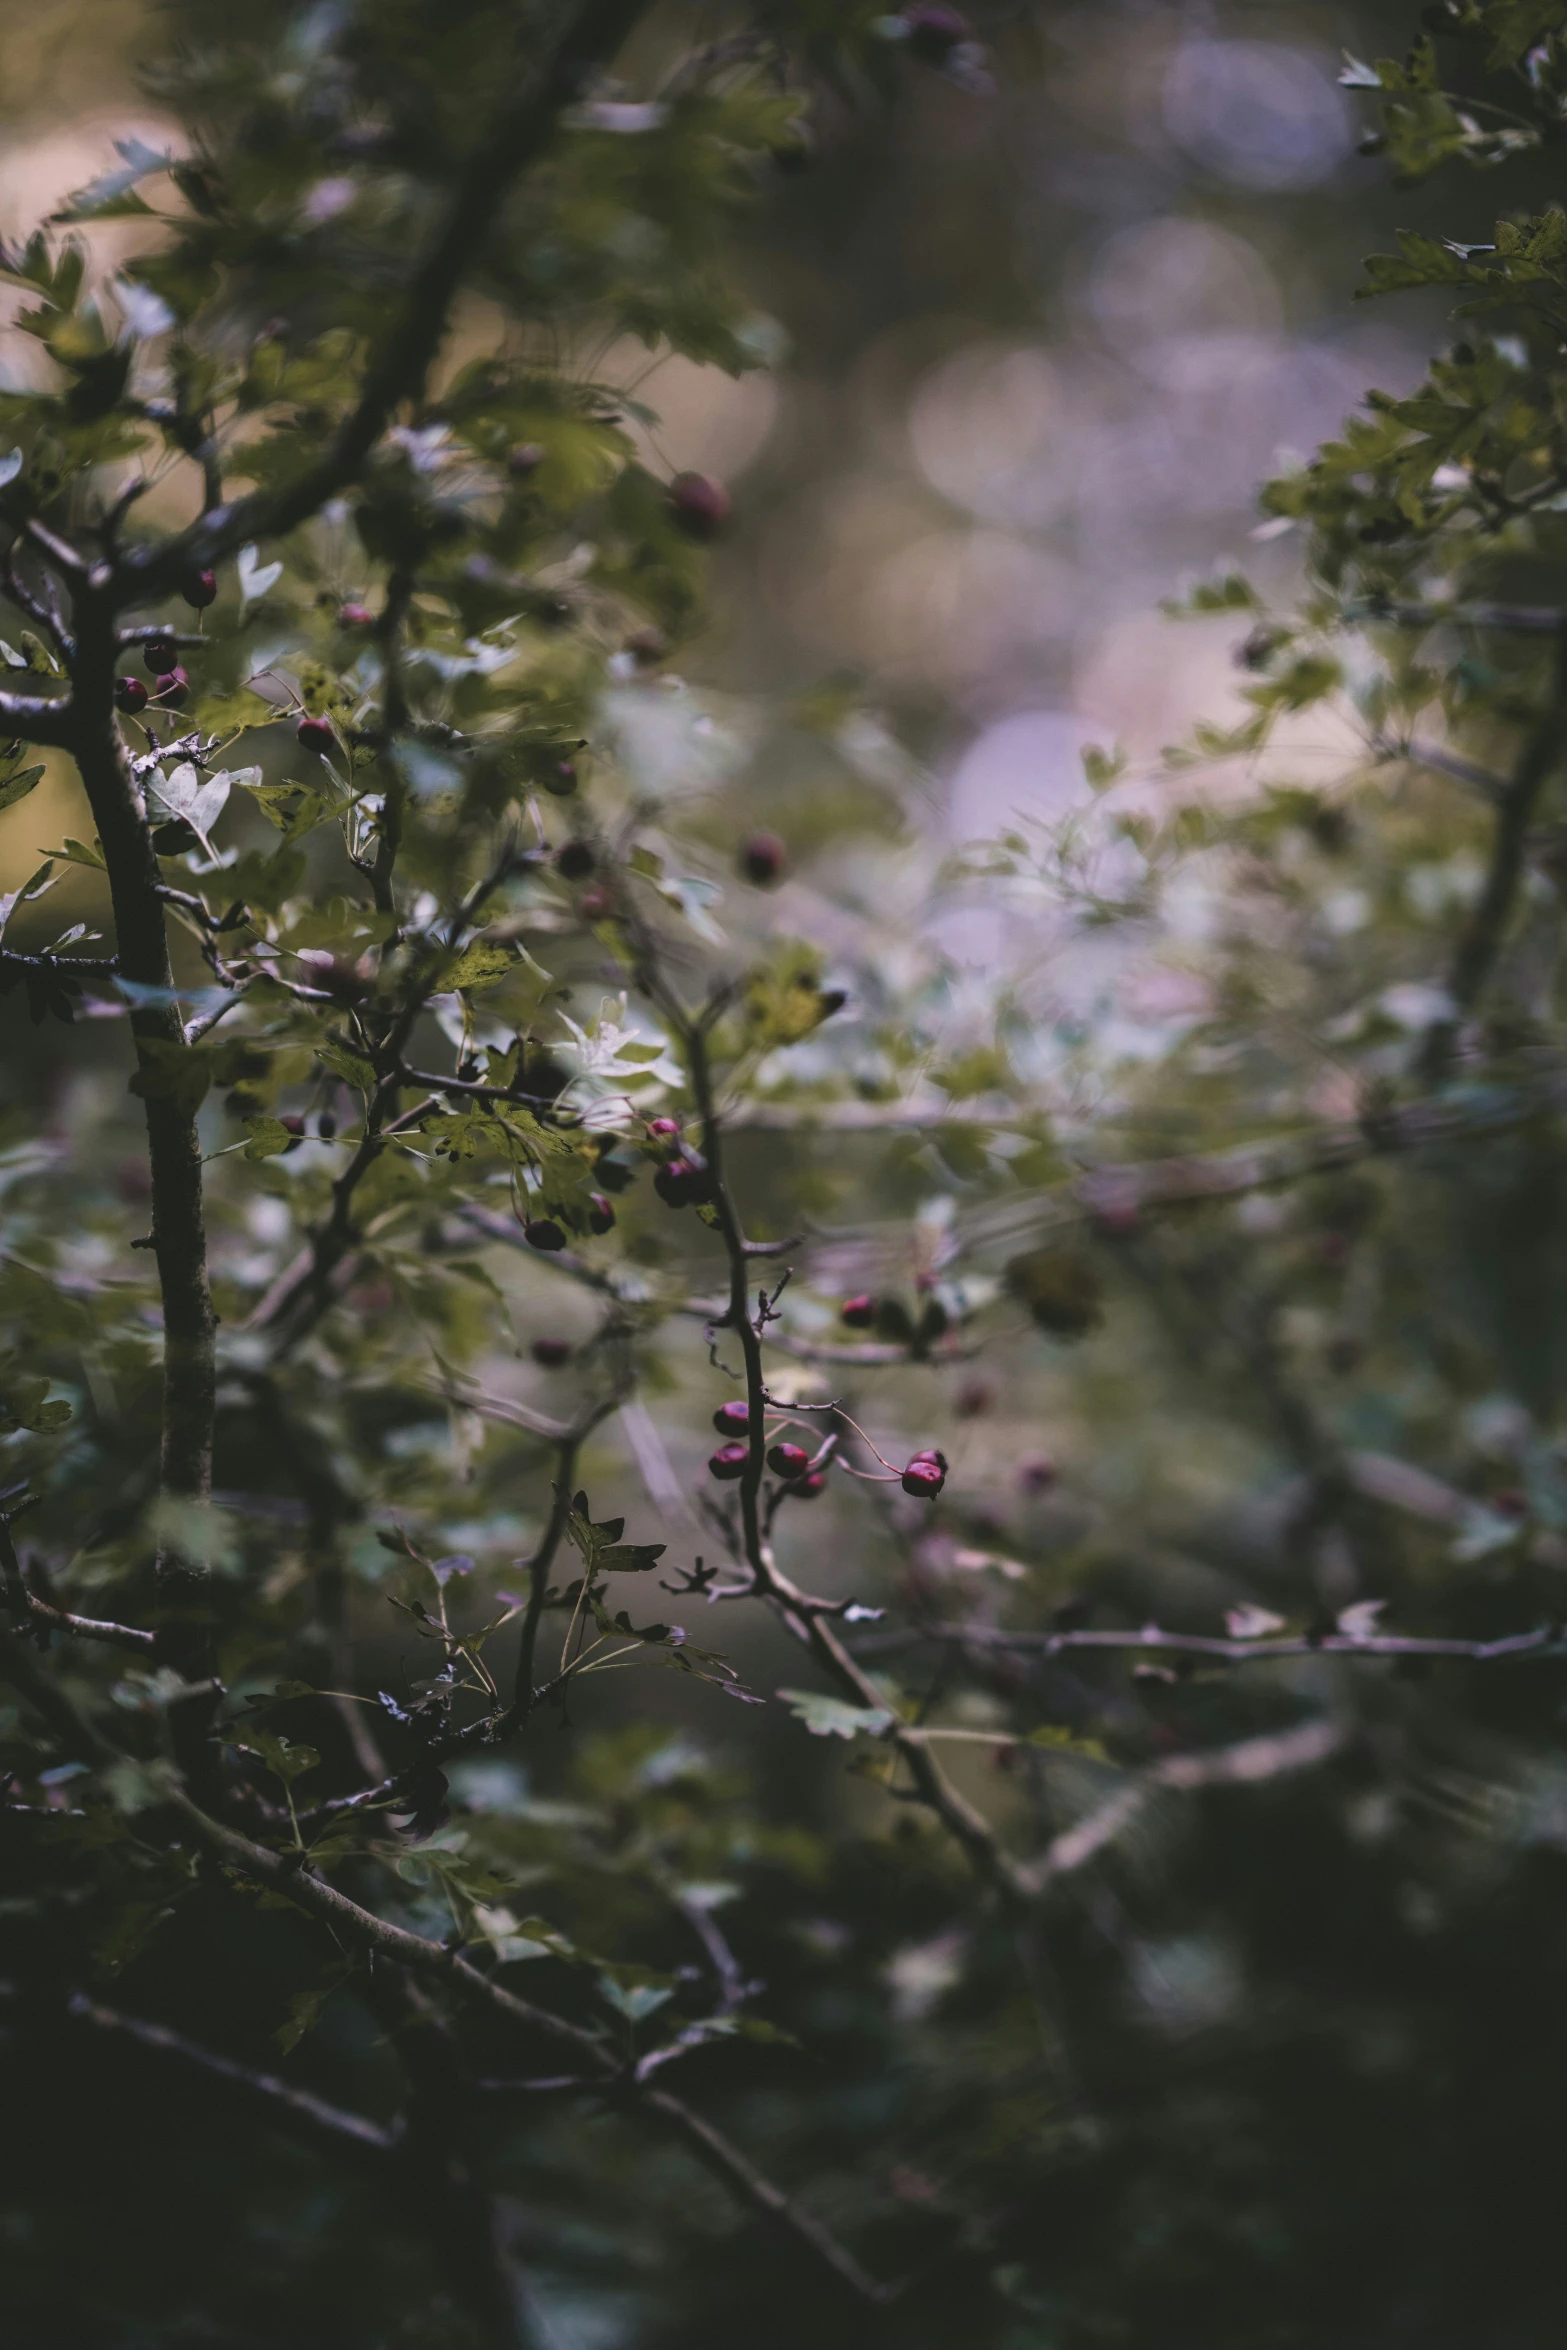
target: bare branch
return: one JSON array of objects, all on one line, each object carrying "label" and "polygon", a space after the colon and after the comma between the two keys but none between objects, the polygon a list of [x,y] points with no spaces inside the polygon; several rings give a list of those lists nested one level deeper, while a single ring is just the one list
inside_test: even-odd
[{"label": "bare branch", "polygon": [[0,691],[0,735],[45,748],[74,748],[76,713],[74,698],[69,696],[50,698]]},{"label": "bare branch", "polygon": [[1206,1787],[1257,1783],[1324,1762],[1347,1746],[1347,1726],[1333,1719],[1310,1721],[1288,1731],[1263,1735],[1206,1753],[1170,1756],[1122,1787],[1071,1828],[1058,1835],[1026,1872],[1036,1895],[1096,1857],[1162,1791],[1194,1792]]},{"label": "bare branch", "polygon": [[1510,1661],[1530,1656],[1552,1659],[1567,1657],[1567,1627],[1549,1624],[1488,1641],[1392,1634],[1309,1633],[1249,1639],[1171,1631],[1152,1623],[1137,1629],[1016,1630],[981,1624],[930,1623],[900,1631],[869,1635],[857,1644],[856,1654],[871,1655],[926,1641],[1054,1656],[1070,1651],[1178,1654],[1236,1666],[1320,1656],[1365,1660],[1406,1658],[1466,1660],[1479,1663]]},{"label": "bare branch", "polygon": [[260,2119],[271,2120],[335,2154],[349,2154],[383,2163],[399,2153],[404,2133],[400,2124],[387,2129],[270,2074],[249,2068],[164,2026],[111,2009],[79,1992],[67,2001],[66,2013],[76,2022],[171,2060],[187,2072],[220,2083],[238,2095]]}]

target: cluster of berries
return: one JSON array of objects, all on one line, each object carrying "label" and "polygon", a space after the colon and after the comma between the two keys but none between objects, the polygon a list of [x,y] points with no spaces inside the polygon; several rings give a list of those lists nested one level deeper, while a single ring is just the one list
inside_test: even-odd
[{"label": "cluster of berries", "polygon": [[[525,1219],[523,1226],[524,1239],[532,1248],[548,1253],[563,1250],[567,1244],[567,1235],[561,1224],[551,1217]],[[586,1221],[588,1231],[595,1236],[603,1236],[613,1228],[616,1222],[615,1211],[609,1199],[599,1191],[588,1194]]]},{"label": "cluster of berries", "polygon": [[[750,1445],[743,1437],[749,1422],[749,1406],[745,1401],[733,1400],[717,1408],[712,1419],[717,1432],[732,1439],[716,1448],[708,1460],[709,1471],[717,1479],[728,1482],[742,1477],[750,1457]],[[802,1446],[791,1441],[780,1441],[767,1448],[766,1464],[796,1498],[814,1498],[825,1489],[826,1470],[810,1470],[810,1453]]]},{"label": "cluster of berries", "polygon": [[711,1171],[700,1153],[684,1140],[679,1122],[666,1116],[650,1120],[647,1131],[649,1140],[662,1154],[663,1162],[654,1174],[654,1189],[665,1205],[677,1209],[710,1201],[713,1195],[713,1181]]},{"label": "cluster of berries", "polygon": [[[136,676],[126,675],[116,680],[113,699],[121,714],[136,716],[153,701],[173,711],[183,707],[189,695],[189,677],[178,661],[178,645],[174,634],[162,630],[142,642],[145,664],[154,681],[150,688]],[[214,602],[219,591],[215,574],[211,569],[193,570],[183,580],[181,594],[193,609],[202,610]]]}]

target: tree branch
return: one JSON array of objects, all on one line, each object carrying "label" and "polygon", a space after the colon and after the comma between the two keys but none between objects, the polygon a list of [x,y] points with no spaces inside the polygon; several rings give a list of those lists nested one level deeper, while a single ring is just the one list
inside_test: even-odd
[{"label": "tree branch", "polygon": [[[152,1190],[152,1233],[163,1307],[164,1387],[160,1464],[160,1490],[169,1497],[204,1502],[210,1497],[215,1393],[215,1326],[207,1273],[201,1151],[192,1092],[182,1083],[179,1061],[186,1043],[177,1004],[135,1007],[131,1014],[145,1107]],[[141,792],[123,745],[113,707],[115,631],[111,607],[101,591],[78,585],[80,652],[71,745],[90,802],[107,868],[116,929],[116,962],[122,976],[145,987],[169,992],[173,982],[159,872]],[[189,1680],[202,1680],[211,1670],[204,1616],[206,1573],[166,1548],[156,1562],[161,1606],[160,1652]]]},{"label": "tree branch", "polygon": [[72,2020],[166,2058],[188,2072],[221,2084],[235,2092],[258,2118],[275,2123],[336,2155],[349,2154],[378,2167],[398,2154],[404,2137],[400,2125],[388,2129],[332,2104],[269,2073],[253,2070],[164,2026],[113,2010],[79,1992],[67,2000],[66,2013]]},{"label": "tree branch", "polygon": [[1266,1734],[1205,1753],[1168,1757],[1120,1789],[1071,1828],[1056,1837],[1027,1872],[1036,1895],[1098,1855],[1161,1791],[1193,1792],[1210,1786],[1253,1784],[1319,1764],[1342,1750],[1349,1741],[1344,1724],[1330,1719],[1310,1721],[1286,1732]]},{"label": "tree branch", "polygon": [[0,690],[0,735],[41,747],[71,748],[75,722],[75,705],[73,696],[47,698]]},{"label": "tree branch", "polygon": [[928,1623],[907,1629],[869,1635],[857,1643],[856,1653],[868,1656],[927,1641],[1055,1656],[1070,1651],[1179,1654],[1237,1666],[1307,1657],[1332,1656],[1362,1660],[1407,1658],[1467,1660],[1483,1664],[1533,1656],[1551,1660],[1567,1657],[1567,1627],[1546,1625],[1488,1640],[1373,1633],[1361,1636],[1337,1632],[1247,1639],[1172,1631],[1151,1623],[1137,1629],[1014,1630],[982,1624]]},{"label": "tree branch", "polygon": [[445,218],[412,272],[399,319],[367,370],[357,402],[320,458],[293,483],[214,508],[174,540],[124,557],[115,572],[116,600],[147,602],[172,590],[188,568],[209,566],[246,543],[285,536],[354,482],[401,402],[421,396],[470,265],[511,185],[545,151],[563,108],[575,99],[590,68],[614,57],[649,0],[586,0],[565,21],[530,72],[525,89],[499,112],[456,182]]},{"label": "tree branch", "polygon": [[1560,758],[1567,715],[1567,619],[1559,618],[1548,705],[1521,747],[1511,780],[1499,804],[1490,860],[1482,891],[1460,935],[1447,985],[1454,1012],[1431,1026],[1422,1047],[1419,1066],[1428,1081],[1438,1080],[1449,1066],[1461,1024],[1476,1008],[1500,956],[1524,870],[1528,830],[1539,796]]}]

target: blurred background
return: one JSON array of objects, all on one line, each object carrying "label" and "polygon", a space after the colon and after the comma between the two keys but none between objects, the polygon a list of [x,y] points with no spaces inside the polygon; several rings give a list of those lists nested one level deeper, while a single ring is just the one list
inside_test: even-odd
[{"label": "blurred background", "polygon": [[[1419,369],[1434,317],[1420,302],[1354,306],[1360,258],[1397,224],[1420,227],[1452,194],[1389,190],[1384,166],[1358,156],[1357,100],[1336,86],[1342,50],[1401,52],[1419,26],[1416,7],[1099,0],[994,11],[996,89],[976,95],[935,74],[912,75],[893,109],[824,118],[811,156],[762,190],[743,259],[773,351],[770,370],[736,382],[681,362],[649,369],[645,353],[611,353],[605,367],[661,413],[654,460],[722,475],[736,491],[736,524],[718,560],[713,626],[691,668],[705,682],[770,697],[839,688],[883,709],[924,770],[909,813],[943,844],[995,832],[1018,807],[1051,815],[1081,789],[1080,744],[1118,739],[1137,755],[1155,752],[1198,715],[1225,716],[1235,627],[1168,628],[1156,602],[1224,558],[1242,558],[1265,587],[1288,577],[1292,549],[1254,540],[1256,484],[1331,433],[1369,385],[1401,390]],[[159,128],[137,68],[214,11],[206,0],[143,9],[133,0],[4,0],[0,231],[14,236],[106,163],[113,137]],[[0,821],[0,870],[30,851],[45,803]]]}]

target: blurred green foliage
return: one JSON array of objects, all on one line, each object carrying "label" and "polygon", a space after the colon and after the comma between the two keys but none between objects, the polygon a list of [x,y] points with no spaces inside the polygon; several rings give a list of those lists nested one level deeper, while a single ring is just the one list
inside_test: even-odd
[{"label": "blurred green foliage", "polygon": [[[1023,322],[1027,271],[972,224],[1035,166],[1014,131],[1101,48],[1081,13],[995,10],[971,44],[932,10],[258,6],[242,23],[191,0],[139,48],[162,120],[4,265],[34,358],[5,389],[8,717],[0,1398],[7,1526],[0,1970],[7,2119],[0,2307],[19,2342],[643,2345],[787,2342],[1541,2350],[1559,2331],[1553,2231],[1564,1891],[1561,964],[1567,468],[1555,142],[1567,85],[1567,5],[1503,0],[1260,26],[1343,38],[1386,155],[1290,185],[1192,67],[1165,108],[1203,164],[1191,208],[1274,239],[1377,239],[1364,287],[1461,305],[1437,358],[1262,487],[1260,536],[1171,601],[1234,646],[1231,701],[1160,752],[1087,742],[1078,783],[976,844],[941,842],[925,760],[986,716],[939,679],[810,674],[808,629],[764,618],[771,510],[835,464],[832,427],[768,454],[737,522],[718,482],[672,484],[626,345],[749,374],[778,343],[863,402],[878,334],[939,351]],[[189,693],[109,714],[118,625],[178,632]],[[217,1327],[203,1329],[188,1176],[198,1163]],[[62,751],[82,775],[82,836],[53,837]],[[778,1441],[828,1449],[822,1493],[762,1455]],[[601,45],[550,82],[554,43],[588,23]],[[898,1481],[939,1444],[934,1501]],[[1402,193],[1454,158],[1486,174]],[[925,241],[946,190],[962,233]]]}]

